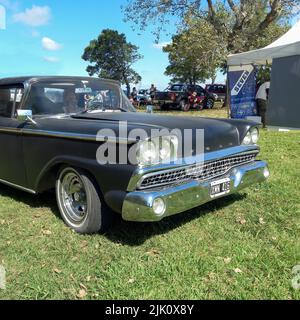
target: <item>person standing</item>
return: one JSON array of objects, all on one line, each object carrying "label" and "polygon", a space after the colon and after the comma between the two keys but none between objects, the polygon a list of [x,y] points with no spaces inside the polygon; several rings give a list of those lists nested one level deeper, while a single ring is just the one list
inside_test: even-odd
[{"label": "person standing", "polygon": [[131,95],[134,101],[136,102],[137,100],[138,93],[136,87],[134,87],[132,91]]},{"label": "person standing", "polygon": [[131,96],[133,100],[133,104],[134,106],[138,106],[138,93],[136,87],[134,87],[131,93]]},{"label": "person standing", "polygon": [[150,97],[153,104],[153,100],[155,99],[155,94],[157,90],[156,89],[155,85],[153,84],[152,83],[150,90],[149,89],[150,93]]},{"label": "person standing", "polygon": [[258,111],[258,115],[260,116],[262,120],[263,128],[266,128],[266,118],[267,106],[268,102],[270,85],[270,81],[266,81],[260,86],[256,95],[256,99]]}]

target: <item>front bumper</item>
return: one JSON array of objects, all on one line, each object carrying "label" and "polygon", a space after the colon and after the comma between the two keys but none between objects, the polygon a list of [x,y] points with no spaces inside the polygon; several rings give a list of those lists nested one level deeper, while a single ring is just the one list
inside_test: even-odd
[{"label": "front bumper", "polygon": [[[269,170],[266,162],[262,161],[255,161],[255,162],[247,164],[234,168],[225,175],[210,181],[205,181],[203,182],[195,180],[186,183],[157,190],[137,191],[128,193],[123,204],[122,213],[123,219],[127,221],[150,222],[159,221],[168,216],[174,215],[199,206],[216,199],[216,197],[212,198],[210,194],[211,186],[211,182],[217,180],[224,178],[230,178],[230,192],[227,193],[226,196],[237,192],[253,184],[265,181],[269,175]],[[153,204],[156,198],[159,198],[163,200],[166,206],[164,214],[159,216],[154,213]]]}]

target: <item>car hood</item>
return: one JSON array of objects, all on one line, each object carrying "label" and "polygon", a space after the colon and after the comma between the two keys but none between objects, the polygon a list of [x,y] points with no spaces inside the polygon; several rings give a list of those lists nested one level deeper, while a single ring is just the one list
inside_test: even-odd
[{"label": "car hood", "polygon": [[117,127],[118,127],[120,121],[127,122],[128,131],[139,128],[145,130],[150,137],[151,129],[168,129],[170,130],[179,129],[182,133],[188,129],[193,132],[193,141],[196,137],[196,129],[204,129],[204,143],[206,150],[214,151],[240,145],[250,127],[255,124],[252,122],[240,120],[218,119],[195,117],[181,117],[149,114],[136,112],[137,113],[125,112],[106,113],[100,112],[98,113],[89,113],[71,116],[73,120],[81,121],[89,121],[91,125],[97,123],[104,127],[106,123],[108,128],[114,128],[118,131]]}]

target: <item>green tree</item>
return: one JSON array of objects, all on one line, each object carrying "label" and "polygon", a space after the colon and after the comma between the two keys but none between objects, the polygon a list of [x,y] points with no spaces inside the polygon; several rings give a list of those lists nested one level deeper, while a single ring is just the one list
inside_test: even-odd
[{"label": "green tree", "polygon": [[207,21],[215,31],[216,34],[222,35],[224,39],[223,43],[229,53],[236,53],[246,51],[270,43],[286,30],[286,25],[290,18],[300,12],[299,11],[300,0],[195,0],[128,0],[127,6],[123,8],[126,20],[132,21],[136,25],[143,30],[150,24],[154,24],[158,26],[156,30],[158,35],[162,32],[164,25],[169,25],[172,18],[177,17],[179,26],[184,25],[186,16],[193,15],[195,19],[201,19]]},{"label": "green tree", "polygon": [[271,77],[271,74],[272,70],[271,65],[267,64],[264,66],[259,66],[257,70],[256,81],[257,81],[257,85],[259,86],[265,82],[268,81],[270,81]]},{"label": "green tree", "polygon": [[164,52],[168,53],[170,63],[166,70],[165,74],[173,77],[172,81],[188,82],[191,84],[195,84],[200,81],[203,82],[208,78],[215,79],[216,70],[223,61],[224,57],[226,54],[226,49],[221,44],[222,39],[219,35],[215,33],[211,25],[206,21],[198,19],[191,19],[186,16],[186,27],[183,29],[176,35],[172,37],[172,43],[163,48]]},{"label": "green tree", "polygon": [[91,41],[84,51],[82,58],[83,60],[88,61],[93,64],[87,67],[87,71],[90,76],[97,75],[102,78],[107,78],[117,80],[126,85],[128,96],[130,93],[130,85],[131,83],[135,84],[141,81],[141,77],[132,67],[135,62],[136,62],[143,57],[138,52],[138,47],[128,42],[127,42],[125,34],[119,34],[116,30],[106,29],[98,36],[98,38]]}]

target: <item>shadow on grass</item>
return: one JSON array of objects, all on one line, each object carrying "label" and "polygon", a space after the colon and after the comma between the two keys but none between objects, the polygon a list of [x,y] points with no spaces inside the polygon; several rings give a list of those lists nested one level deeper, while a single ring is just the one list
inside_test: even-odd
[{"label": "shadow on grass", "polygon": [[[115,223],[108,232],[104,234],[106,238],[113,242],[131,246],[138,246],[144,243],[145,241],[154,236],[167,233],[189,222],[207,214],[212,214],[217,210],[221,209],[231,204],[236,201],[242,201],[246,196],[245,192],[240,194],[235,194],[210,202],[199,207],[174,216],[169,217],[159,222],[151,223],[137,223],[124,221],[120,218],[116,219]],[[8,187],[4,185],[0,185],[0,196],[14,199],[15,201],[24,203],[32,208],[36,208],[45,207],[50,209],[55,216],[62,220],[56,203],[55,192],[49,192],[36,196]]]},{"label": "shadow on grass", "polygon": [[145,241],[154,236],[167,233],[189,222],[207,214],[214,214],[214,211],[224,208],[237,201],[242,201],[246,196],[245,192],[240,194],[235,194],[210,202],[199,207],[174,216],[168,217],[159,222],[151,223],[138,223],[122,221],[112,227],[110,231],[105,234],[105,235],[110,241],[120,243],[131,246],[138,246],[144,243]]}]

